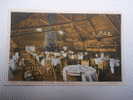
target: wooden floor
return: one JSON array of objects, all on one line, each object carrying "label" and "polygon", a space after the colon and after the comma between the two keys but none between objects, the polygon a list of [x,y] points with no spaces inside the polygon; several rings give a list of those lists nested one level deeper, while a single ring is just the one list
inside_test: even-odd
[{"label": "wooden floor", "polygon": [[[111,73],[111,71],[107,71],[109,72],[104,74],[103,72],[101,76],[100,74],[98,79],[100,80],[98,81],[106,81],[104,82],[109,81],[121,81],[121,76],[119,72],[118,72],[114,74]],[[23,81],[24,80],[23,76],[24,78],[24,71],[23,70],[19,70],[14,72],[14,76],[16,76],[10,81]],[[42,81],[55,81],[54,74],[51,73],[53,72],[49,73],[45,73],[45,75],[41,75],[45,77],[46,78],[40,79],[41,82]],[[68,79],[72,81],[81,81],[81,77],[70,77],[69,75]],[[58,81],[63,81],[62,75],[58,74],[57,77],[59,77],[55,80]],[[38,81],[40,80],[39,79],[35,79],[32,81]]]}]

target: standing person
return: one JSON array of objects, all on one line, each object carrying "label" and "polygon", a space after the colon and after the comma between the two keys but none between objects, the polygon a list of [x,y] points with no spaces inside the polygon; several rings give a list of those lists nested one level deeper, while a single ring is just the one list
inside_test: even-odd
[{"label": "standing person", "polygon": [[75,63],[75,59],[74,54],[71,54],[70,57],[71,65],[74,65]]},{"label": "standing person", "polygon": [[13,67],[11,67],[13,71],[15,71],[17,66],[16,65],[16,57],[17,56],[13,55],[11,61],[11,66]]},{"label": "standing person", "polygon": [[16,62],[18,62],[19,58],[19,52],[16,52],[15,54]]},{"label": "standing person", "polygon": [[12,56],[9,61],[9,79],[13,79],[14,77],[14,73],[16,69],[15,64],[15,60],[13,58],[13,56]]},{"label": "standing person", "polygon": [[101,57],[97,57],[95,60],[96,69],[98,74],[98,79],[101,81],[105,80],[104,79],[103,69],[102,62],[102,58]]},{"label": "standing person", "polygon": [[109,63],[112,75],[113,74],[115,73],[114,69],[115,65],[115,59],[112,57],[111,56]]},{"label": "standing person", "polygon": [[20,67],[24,67],[25,66],[25,62],[23,61],[25,61],[24,57],[20,57],[19,61],[19,65]]},{"label": "standing person", "polygon": [[53,56],[51,63],[53,67],[54,76],[55,80],[59,80],[59,76],[61,75],[61,70],[60,69],[61,65],[60,67],[61,63],[61,61],[59,57],[57,56]]},{"label": "standing person", "polygon": [[114,61],[116,62],[115,67],[116,65],[115,69],[116,67],[116,73],[120,73],[120,60],[118,58]]},{"label": "standing person", "polygon": [[67,52],[64,52],[63,50],[62,54],[63,58],[62,56],[62,65],[63,67],[67,65],[67,58],[68,60]]},{"label": "standing person", "polygon": [[79,52],[81,53],[78,53],[78,59],[80,65],[81,63],[81,62],[83,59],[84,58],[83,53]]},{"label": "standing person", "polygon": [[97,54],[96,55],[95,54],[96,58],[94,58],[95,62],[95,67],[98,73],[98,70],[99,58]]}]

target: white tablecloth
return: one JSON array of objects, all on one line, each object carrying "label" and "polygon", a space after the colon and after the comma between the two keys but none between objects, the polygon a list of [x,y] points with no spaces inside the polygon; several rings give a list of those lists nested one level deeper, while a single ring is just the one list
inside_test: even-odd
[{"label": "white tablecloth", "polygon": [[82,81],[97,81],[97,74],[95,69],[91,67],[83,65],[68,65],[70,66],[65,66],[63,70],[63,80],[65,81],[69,81],[67,79],[67,75],[72,76],[81,76]]}]

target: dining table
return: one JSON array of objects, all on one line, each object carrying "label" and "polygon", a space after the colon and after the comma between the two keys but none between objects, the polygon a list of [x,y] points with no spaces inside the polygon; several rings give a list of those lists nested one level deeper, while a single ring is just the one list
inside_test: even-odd
[{"label": "dining table", "polygon": [[71,81],[69,80],[68,80],[68,76],[76,76],[74,77],[79,76],[81,77],[81,81],[85,82],[89,81],[90,82],[97,81],[98,80],[97,75],[96,69],[90,66],[85,65],[81,65],[79,64],[77,65],[68,65],[63,68],[63,80],[66,81]]}]

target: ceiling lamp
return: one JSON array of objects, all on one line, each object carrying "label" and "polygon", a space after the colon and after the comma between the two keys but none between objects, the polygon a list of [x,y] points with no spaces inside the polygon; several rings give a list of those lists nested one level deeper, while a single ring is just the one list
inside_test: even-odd
[{"label": "ceiling lamp", "polygon": [[112,36],[111,32],[109,31],[99,31],[98,35],[107,36]]},{"label": "ceiling lamp", "polygon": [[36,28],[37,33],[38,32],[42,32],[43,31],[42,28]]},{"label": "ceiling lamp", "polygon": [[103,34],[104,35],[105,35],[106,37],[107,33],[105,30]]},{"label": "ceiling lamp", "polygon": [[104,36],[112,36],[112,33],[109,31],[104,31],[100,30],[100,31],[96,33],[95,32],[91,32],[94,34],[92,35],[96,34],[96,38],[99,42],[103,37],[104,39]]},{"label": "ceiling lamp", "polygon": [[63,35],[65,33],[61,30],[60,30],[57,32],[61,35]]},{"label": "ceiling lamp", "polygon": [[108,32],[108,36],[112,36],[111,32]]}]

